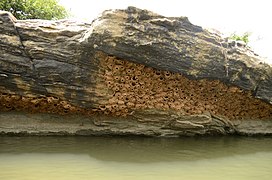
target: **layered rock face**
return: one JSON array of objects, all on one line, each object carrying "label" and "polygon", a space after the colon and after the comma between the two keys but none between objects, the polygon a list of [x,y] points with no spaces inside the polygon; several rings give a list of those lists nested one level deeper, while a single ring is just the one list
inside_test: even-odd
[{"label": "layered rock face", "polygon": [[3,134],[16,133],[23,133],[38,135],[62,134],[95,135],[109,134],[114,135],[124,135],[173,136],[207,134],[272,134],[272,67],[262,62],[262,59],[241,43],[223,39],[217,34],[210,32],[192,24],[185,17],[173,18],[164,17],[145,10],[130,7],[125,10],[106,11],[98,18],[89,24],[84,22],[31,20],[19,21],[7,12],[0,12],[0,27],[1,31],[0,46],[0,130]]}]

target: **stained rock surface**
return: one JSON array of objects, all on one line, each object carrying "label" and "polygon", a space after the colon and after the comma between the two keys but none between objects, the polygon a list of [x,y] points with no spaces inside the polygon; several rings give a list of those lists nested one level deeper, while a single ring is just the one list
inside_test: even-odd
[{"label": "stained rock surface", "polygon": [[186,17],[165,17],[146,10],[130,7],[124,10],[109,10],[105,12],[91,23],[64,20],[56,21],[34,20],[17,20],[9,13],[0,10],[0,134],[64,135],[130,135],[171,136],[217,134],[272,134],[272,67],[264,63],[262,59],[242,43],[224,39],[219,35],[192,24]]}]

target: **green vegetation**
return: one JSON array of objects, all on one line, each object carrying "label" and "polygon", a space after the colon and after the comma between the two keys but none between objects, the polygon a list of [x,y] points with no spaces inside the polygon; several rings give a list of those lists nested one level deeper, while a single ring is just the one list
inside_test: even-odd
[{"label": "green vegetation", "polygon": [[247,45],[249,41],[249,36],[252,34],[248,32],[245,32],[245,33],[241,35],[237,35],[236,33],[233,33],[229,38],[233,40],[240,41],[242,41],[246,43]]},{"label": "green vegetation", "polygon": [[3,10],[11,12],[17,19],[23,19],[21,20],[28,19],[45,19],[49,20],[54,19],[60,19],[68,17],[68,13],[66,9],[62,6],[58,4],[58,0],[0,0],[0,10]]}]

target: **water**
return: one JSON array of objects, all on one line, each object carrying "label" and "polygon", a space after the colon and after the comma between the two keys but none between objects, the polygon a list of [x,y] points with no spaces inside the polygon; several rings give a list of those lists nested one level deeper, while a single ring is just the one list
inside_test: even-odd
[{"label": "water", "polygon": [[172,179],[170,180],[181,179],[210,179],[208,180],[219,179],[244,179],[248,180],[253,179],[272,179],[272,138],[266,137],[209,137],[187,138],[165,139],[161,138],[111,137],[0,137],[0,180],[7,180],[74,180],[78,179],[82,180],[101,179],[113,180],[132,179],[154,179],[159,180]]}]

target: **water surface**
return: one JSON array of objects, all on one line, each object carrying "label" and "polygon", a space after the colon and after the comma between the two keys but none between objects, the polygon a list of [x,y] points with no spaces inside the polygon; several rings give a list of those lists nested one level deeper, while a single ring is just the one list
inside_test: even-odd
[{"label": "water surface", "polygon": [[144,179],[169,179],[173,180],[178,179],[240,179],[272,179],[272,137],[207,137],[185,138],[162,138],[116,137],[0,137],[0,180],[49,180],[99,179]]}]

